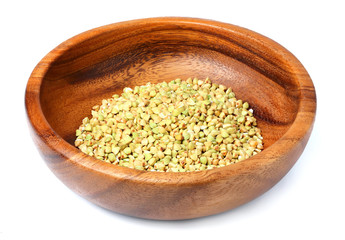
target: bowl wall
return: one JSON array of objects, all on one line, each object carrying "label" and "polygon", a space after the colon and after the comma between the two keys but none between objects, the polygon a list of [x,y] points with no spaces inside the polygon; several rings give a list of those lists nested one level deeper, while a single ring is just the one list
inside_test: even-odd
[{"label": "bowl wall", "polygon": [[267,43],[262,43],[258,50],[258,40],[249,38],[241,32],[231,31],[223,31],[216,26],[204,26],[197,23],[176,22],[172,24],[157,21],[148,23],[143,22],[137,24],[111,28],[106,31],[94,34],[71,46],[66,42],[58,48],[63,51],[51,65],[44,79],[41,89],[41,103],[44,114],[52,128],[63,138],[72,144],[75,138],[75,131],[81,123],[82,118],[91,115],[91,107],[110,97],[115,93],[120,93],[124,87],[132,87],[145,84],[149,82],[154,83],[181,78],[196,77],[200,79],[210,77],[212,81],[232,87],[239,98],[249,102],[254,111],[265,138],[265,147],[267,148],[284,134],[294,121],[298,109],[299,101],[298,83],[288,62],[281,58],[284,53],[271,48]]}]

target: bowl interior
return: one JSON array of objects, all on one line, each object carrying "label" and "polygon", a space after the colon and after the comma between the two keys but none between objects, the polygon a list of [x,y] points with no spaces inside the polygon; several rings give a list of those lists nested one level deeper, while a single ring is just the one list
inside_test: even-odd
[{"label": "bowl interior", "polygon": [[42,82],[40,96],[40,101],[43,112],[48,122],[55,132],[68,142],[73,145],[75,137],[75,131],[85,116],[91,116],[91,107],[100,103],[102,99],[110,98],[114,93],[120,93],[124,87],[132,87],[145,84],[149,82],[154,83],[181,78],[196,77],[202,80],[209,76],[212,81],[232,87],[238,98],[248,102],[253,109],[264,138],[265,148],[269,147],[283,135],[293,123],[299,106],[298,95],[298,85],[288,64],[276,49],[271,49],[268,42],[258,41],[235,28],[230,31],[225,29],[218,29],[215,34],[216,27],[192,23],[188,24],[184,23],[183,28],[177,24],[158,23],[144,24],[119,24],[95,31],[84,33],[82,38],[68,40],[59,46],[55,51],[63,50],[61,54],[55,59],[46,73]]}]

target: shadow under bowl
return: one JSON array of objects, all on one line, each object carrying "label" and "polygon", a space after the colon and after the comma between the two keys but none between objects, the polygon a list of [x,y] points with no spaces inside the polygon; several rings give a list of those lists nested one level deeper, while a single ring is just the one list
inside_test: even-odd
[{"label": "shadow under bowl", "polygon": [[[92,202],[110,210],[124,214],[148,219],[186,219],[200,217],[218,213],[234,208],[255,198],[269,189],[287,173],[302,153],[311,133],[316,111],[316,98],[314,86],[308,74],[300,62],[287,50],[275,42],[255,32],[233,25],[209,20],[186,18],[152,18],[116,23],[94,29],[80,34],[62,43],[43,58],[33,71],[27,84],[25,100],[27,114],[32,136],[44,160],[55,175],[72,190]],[[214,82],[223,84],[228,87],[232,87],[238,98],[249,102],[253,109],[264,138],[264,150],[255,156],[235,164],[215,169],[195,172],[177,173],[148,172],[117,166],[98,160],[83,153],[74,147],[75,131],[85,116],[90,116],[91,108],[126,87],[169,81],[177,78],[186,79],[193,76],[202,79],[209,77]]]}]

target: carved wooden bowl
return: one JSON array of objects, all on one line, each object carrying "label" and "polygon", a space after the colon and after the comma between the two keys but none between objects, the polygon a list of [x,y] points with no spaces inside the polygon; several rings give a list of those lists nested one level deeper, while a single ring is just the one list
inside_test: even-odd
[{"label": "carved wooden bowl", "polygon": [[[200,217],[218,213],[234,208],[251,200],[264,193],[280,180],[291,168],[302,153],[311,133],[316,111],[316,97],[313,84],[307,72],[298,60],[284,48],[275,42],[259,34],[237,26],[208,20],[184,18],[154,18],[117,23],[97,28],[78,35],[64,42],[49,53],[38,63],[28,81],[25,100],[27,115],[33,138],[43,158],[51,170],[64,184],[83,197],[98,205],[122,214],[151,219],[186,219]],[[91,107],[119,92],[125,87],[172,80],[178,78],[187,79],[188,77],[209,78],[215,82],[232,87],[239,98],[249,102],[253,109],[264,138],[264,150],[255,156],[235,164],[215,169],[195,172],[179,173],[148,172],[117,166],[98,160],[83,153],[74,146],[75,132],[83,117],[90,115]]]}]

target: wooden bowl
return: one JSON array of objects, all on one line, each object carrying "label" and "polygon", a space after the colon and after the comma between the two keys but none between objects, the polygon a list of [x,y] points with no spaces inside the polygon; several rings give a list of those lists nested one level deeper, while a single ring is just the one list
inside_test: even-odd
[{"label": "wooden bowl", "polygon": [[[117,23],[97,28],[78,35],[64,42],[50,52],[41,60],[33,71],[27,84],[25,100],[26,109],[32,136],[43,158],[51,170],[64,184],[83,197],[98,205],[122,214],[151,219],[186,219],[200,217],[218,213],[234,208],[255,198],[269,189],[287,173],[302,153],[311,133],[316,109],[316,97],[313,83],[301,63],[287,50],[275,42],[259,34],[237,26],[208,20],[184,18],[153,18]],[[74,147],[75,131],[80,124],[83,117],[90,115],[91,107],[119,92],[125,87],[172,80],[178,78],[187,79],[188,77],[209,78],[214,81],[232,87],[239,98],[249,102],[253,108],[264,138],[264,151],[244,161],[217,169],[183,173],[148,172],[112,165],[89,156]]]}]

